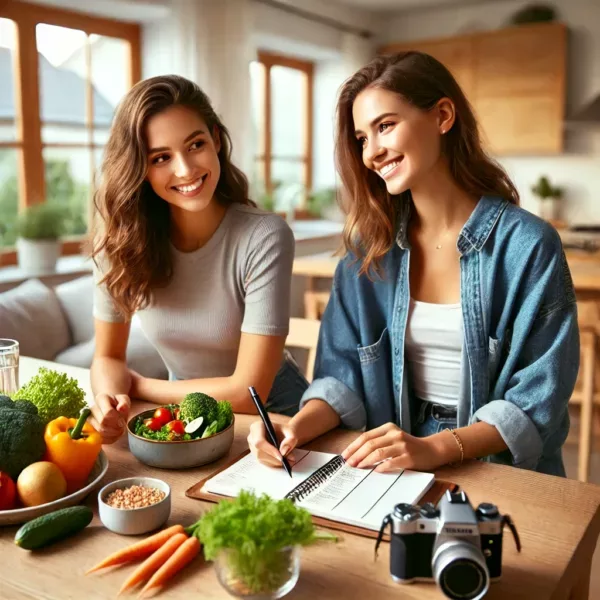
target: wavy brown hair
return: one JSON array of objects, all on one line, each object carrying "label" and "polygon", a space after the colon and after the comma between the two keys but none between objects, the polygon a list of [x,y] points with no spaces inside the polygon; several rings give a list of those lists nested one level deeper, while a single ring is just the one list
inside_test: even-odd
[{"label": "wavy brown hair", "polygon": [[336,164],[344,189],[343,208],[348,214],[344,231],[344,246],[363,262],[359,273],[370,273],[371,268],[379,275],[380,258],[393,246],[400,204],[412,202],[410,189],[397,196],[388,194],[384,180],[363,164],[362,150],[356,140],[352,108],[357,95],[367,88],[380,88],[397,93],[406,101],[425,112],[433,109],[441,98],[449,98],[455,106],[455,121],[452,127],[442,138],[442,152],[448,162],[451,174],[460,187],[469,193],[479,196],[487,194],[500,196],[518,205],[520,195],[502,167],[487,155],[482,146],[477,123],[472,109],[461,88],[446,67],[430,55],[411,51],[375,58],[346,81],[341,89],[337,105]]},{"label": "wavy brown hair", "polygon": [[174,105],[185,106],[197,112],[211,132],[218,131],[221,147],[218,153],[221,172],[215,191],[215,199],[226,206],[234,202],[255,205],[248,197],[248,181],[244,174],[231,161],[231,139],[228,131],[213,109],[208,97],[196,84],[180,76],[170,75],[150,78],[136,84],[120,103],[113,122],[101,169],[101,183],[94,199],[96,211],[92,236],[92,258],[104,268],[102,281],[121,313],[129,318],[135,311],[146,307],[152,300],[152,290],[167,285],[172,278],[173,270],[169,243],[170,227],[170,206],[155,193],[146,178],[148,165],[146,127],[150,118]]}]

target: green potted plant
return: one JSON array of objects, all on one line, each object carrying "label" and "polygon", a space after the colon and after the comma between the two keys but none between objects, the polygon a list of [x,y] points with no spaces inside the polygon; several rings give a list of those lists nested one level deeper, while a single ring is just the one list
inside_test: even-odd
[{"label": "green potted plant", "polygon": [[307,207],[312,217],[328,219],[334,221],[339,221],[341,214],[336,202],[337,194],[336,188],[330,187],[314,191],[308,196]]},{"label": "green potted plant", "polygon": [[213,560],[219,582],[233,595],[239,597],[273,599],[282,597],[291,591],[300,576],[300,548],[322,540],[335,541],[337,537],[324,532],[316,532],[309,512],[287,499],[274,500],[265,495],[257,496],[253,492],[242,491],[238,497],[230,501],[222,501],[202,517],[199,523],[198,536],[203,544],[206,560]]},{"label": "green potted plant", "polygon": [[17,239],[16,244],[19,267],[28,275],[36,275],[55,271],[57,259],[60,254],[60,238],[66,230],[67,220],[67,211],[62,207],[49,203],[43,203],[30,206],[18,215],[16,225]]},{"label": "green potted plant", "polygon": [[564,192],[563,188],[552,185],[547,176],[541,176],[538,181],[531,189],[534,194],[539,198],[539,212],[541,217],[549,221],[557,219],[558,215],[559,202],[562,197]]}]

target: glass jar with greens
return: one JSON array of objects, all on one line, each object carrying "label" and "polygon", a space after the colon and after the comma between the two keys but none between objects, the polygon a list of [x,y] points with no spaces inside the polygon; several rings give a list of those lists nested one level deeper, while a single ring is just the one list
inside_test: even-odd
[{"label": "glass jar with greens", "polygon": [[300,548],[322,540],[336,540],[334,535],[316,531],[308,511],[298,507],[290,500],[274,500],[265,495],[259,497],[244,490],[235,500],[221,502],[202,517],[199,526],[199,536],[204,546],[205,558],[214,561],[217,575],[221,584],[234,596],[256,600],[281,598],[292,590],[298,580],[300,571]]}]

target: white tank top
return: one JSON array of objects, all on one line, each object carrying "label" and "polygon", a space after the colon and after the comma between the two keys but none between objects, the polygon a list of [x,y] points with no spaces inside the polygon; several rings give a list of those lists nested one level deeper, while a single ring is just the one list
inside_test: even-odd
[{"label": "white tank top", "polygon": [[411,298],[410,302],[405,344],[405,354],[412,377],[414,394],[417,398],[440,404],[457,406],[460,380],[460,367],[463,342],[463,325],[461,304],[435,304],[416,301]]}]

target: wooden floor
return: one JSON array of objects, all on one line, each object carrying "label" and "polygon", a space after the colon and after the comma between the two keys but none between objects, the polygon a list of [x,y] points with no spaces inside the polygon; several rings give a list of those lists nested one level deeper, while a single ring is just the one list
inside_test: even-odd
[{"label": "wooden floor", "polygon": [[[595,552],[592,564],[592,571],[589,598],[591,600],[600,599],[600,545],[598,545]],[[562,451],[568,478],[576,479],[577,475],[577,446],[574,444],[567,443]],[[597,451],[592,454],[590,468],[590,482],[595,484],[600,485],[600,452]]]}]

